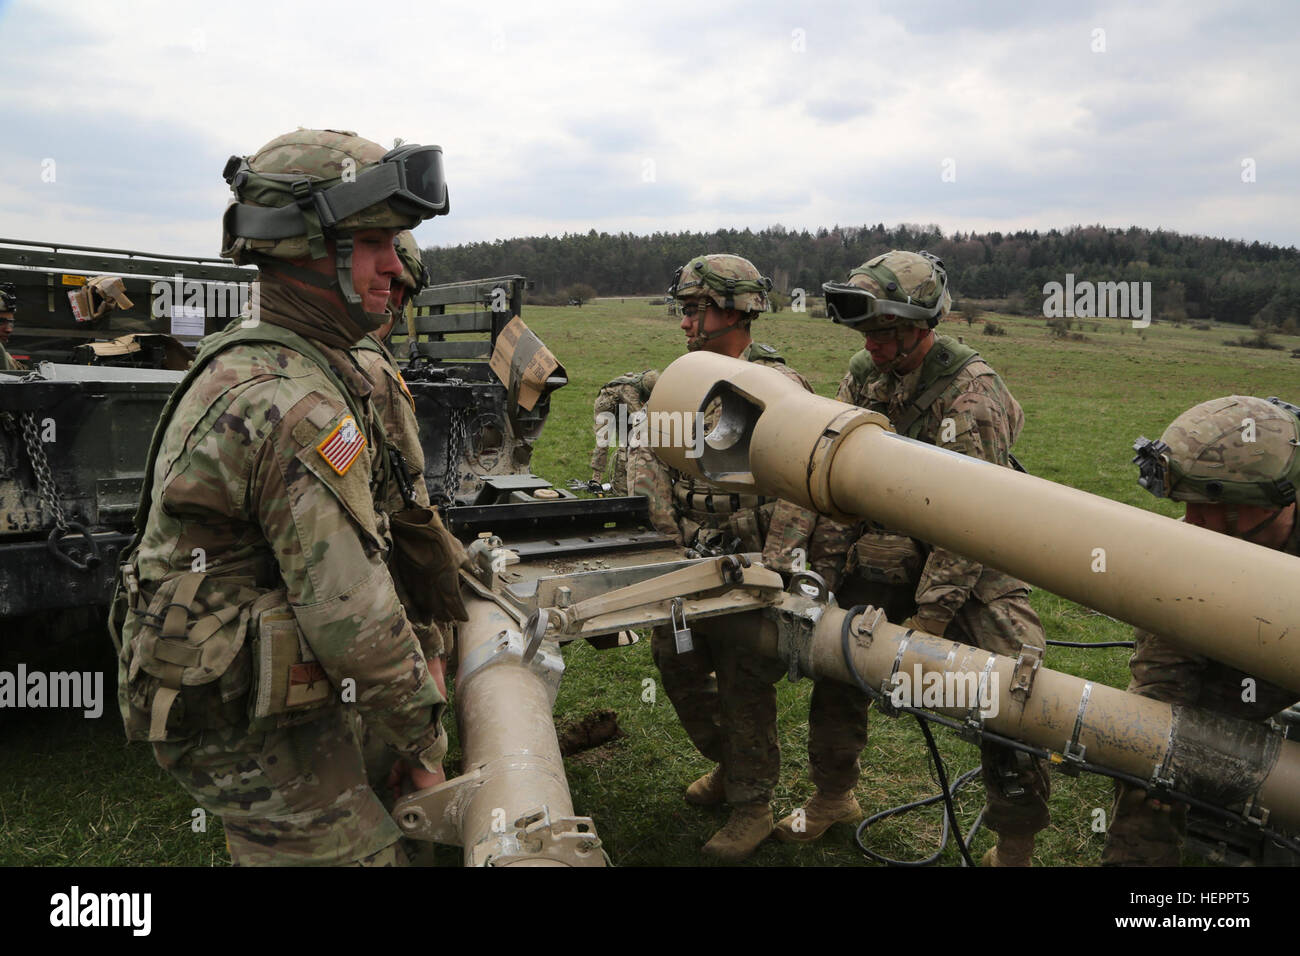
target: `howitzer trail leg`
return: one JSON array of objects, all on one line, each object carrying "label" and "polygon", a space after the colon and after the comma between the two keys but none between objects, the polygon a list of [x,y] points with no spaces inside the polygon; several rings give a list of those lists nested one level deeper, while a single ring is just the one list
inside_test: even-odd
[{"label": "howitzer trail leg", "polygon": [[591,819],[575,816],[552,716],[553,692],[558,683],[559,656],[545,644],[528,660],[517,623],[492,602],[472,597],[466,601],[469,620],[458,628],[457,650],[459,662],[455,695],[465,774],[442,785],[406,798],[397,804],[393,816],[411,837],[463,845],[466,865],[603,865],[604,859]]}]

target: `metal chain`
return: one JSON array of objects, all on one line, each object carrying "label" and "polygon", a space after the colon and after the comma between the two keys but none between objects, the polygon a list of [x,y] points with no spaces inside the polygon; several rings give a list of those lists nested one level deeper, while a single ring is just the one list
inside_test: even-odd
[{"label": "metal chain", "polygon": [[55,525],[60,534],[66,532],[67,525],[58,490],[51,474],[44,448],[37,432],[34,413],[26,412],[21,417],[23,437],[38,485],[38,492],[41,503],[54,515]]},{"label": "metal chain", "polygon": [[469,410],[461,408],[452,411],[447,449],[447,458],[442,493],[447,506],[454,505],[456,492],[459,490],[461,457],[463,453],[468,432],[467,422]]},{"label": "metal chain", "polygon": [[[59,492],[50,470],[45,450],[38,434],[34,412],[25,412],[20,417],[23,438],[38,486],[38,496],[43,506],[54,516],[56,529],[61,537],[66,532],[68,527]],[[32,372],[22,378],[20,382],[25,383],[45,380],[38,372]]]}]

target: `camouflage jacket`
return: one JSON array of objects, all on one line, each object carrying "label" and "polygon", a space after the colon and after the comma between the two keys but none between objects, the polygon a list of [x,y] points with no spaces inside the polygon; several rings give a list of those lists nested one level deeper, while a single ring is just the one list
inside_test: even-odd
[{"label": "camouflage jacket", "polygon": [[612,415],[617,424],[620,405],[626,406],[625,417],[629,418],[643,407],[649,397],[642,385],[643,373],[627,373],[606,384],[598,393],[593,405],[593,426],[597,439],[591,457],[592,476],[603,476],[607,466],[610,442],[601,440],[603,436],[609,433],[608,416]]},{"label": "camouflage jacket", "polygon": [[[949,337],[940,334],[920,367],[902,376],[876,370],[865,350],[855,356],[839,387],[836,399],[887,415],[896,428],[909,417],[914,421],[900,431],[917,440],[1008,467],[1011,449],[1023,426],[1023,411],[995,371],[972,350]],[[915,591],[917,614],[937,626],[945,626],[973,594],[986,603],[1027,585],[1011,576],[941,548],[930,548]],[[859,530],[823,519],[810,549],[813,568],[836,579]],[[961,367],[932,399],[919,408],[915,402],[957,366]]]},{"label": "camouflage jacket", "polygon": [[[205,573],[187,605],[192,623],[185,650],[205,621],[240,620],[239,630],[224,638],[233,650],[222,656],[221,701],[231,698],[249,681],[257,702],[264,686],[289,690],[272,707],[272,719],[294,719],[294,697],[322,707],[351,701],[381,737],[431,770],[447,748],[439,717],[445,703],[427,669],[425,657],[398,598],[386,562],[389,547],[382,428],[371,402],[372,387],[349,351],[272,328],[281,341],[217,342],[215,353],[180,396],[160,444],[153,473],[152,502],[133,564],[141,591],[155,615],[195,570]],[[165,678],[168,658],[153,652],[151,614],[138,606],[126,615],[119,694],[125,719],[152,704],[155,688],[137,685],[142,671]],[[250,617],[248,607],[283,594],[279,617]],[[252,645],[252,675],[238,675],[244,653],[228,659],[241,642]],[[177,731],[168,717],[167,739],[193,731],[193,719]],[[308,356],[312,348],[328,362],[330,375]],[[219,337],[236,332],[236,322]],[[289,346],[296,340],[307,352]]]},{"label": "camouflage jacket", "polygon": [[[414,400],[402,376],[396,360],[386,346],[371,335],[367,335],[351,351],[373,388],[371,400],[388,438],[405,460],[417,504],[428,507],[430,500],[424,477],[424,454],[419,439],[419,423],[416,417]],[[406,507],[396,483],[392,483],[392,493],[397,496],[383,503],[385,510],[390,513]]]},{"label": "camouflage jacket", "polygon": [[[679,544],[694,548],[713,532],[712,542],[725,544],[738,537],[744,551],[762,551],[764,564],[781,571],[795,570],[806,552],[818,516],[787,501],[732,494],[716,488],[707,481],[692,478],[665,466],[649,449],[638,447],[629,451],[629,494],[649,498],[651,522],[657,530],[675,538]],[[752,343],[739,358],[774,368],[808,391],[813,391],[807,380],[787,365],[782,357],[770,346]],[[719,411],[717,405],[706,411],[705,428],[711,428]]]}]

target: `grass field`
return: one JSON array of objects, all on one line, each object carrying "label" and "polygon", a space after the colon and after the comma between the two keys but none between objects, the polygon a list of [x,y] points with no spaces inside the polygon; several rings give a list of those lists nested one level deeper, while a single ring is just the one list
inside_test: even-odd
[{"label": "grass field", "polygon": [[[1151,327],[1142,334],[1119,320],[1100,320],[1100,332],[1085,327],[1086,343],[1049,339],[1041,319],[995,316],[1008,334],[992,338],[981,333],[983,323],[945,322],[942,332],[965,337],[1001,374],[1024,408],[1026,423],[1015,453],[1033,474],[1170,516],[1179,512],[1137,487],[1130,445],[1140,433],[1155,439],[1178,413],[1196,402],[1230,393],[1300,398],[1296,361],[1286,352],[1223,347],[1241,329]],[[155,763],[147,746],[126,744],[111,696],[113,664],[105,636],[56,661],[54,652],[6,642],[0,668],[21,660],[51,668],[102,669],[108,674],[106,712],[96,721],[54,712],[0,713],[0,864],[222,864],[226,859],[220,823],[212,819],[202,834],[191,830],[192,803]],[[681,799],[682,788],[709,766],[691,747],[662,692],[654,704],[642,702],[642,679],[657,676],[646,641],[626,650],[601,652],[571,644],[556,713],[561,722],[605,706],[616,709],[625,737],[566,761],[577,811],[591,815],[613,861],[621,865],[698,865],[698,849],[725,819],[725,812],[691,809]],[[581,308],[527,308],[524,318],[565,366],[571,383],[553,397],[551,417],[534,455],[534,471],[561,486],[570,478],[587,478],[591,442],[591,403],[598,387],[621,372],[664,366],[683,351],[677,320],[638,298],[598,300]],[[936,792],[920,733],[911,719],[892,720],[874,714],[858,797],[869,813]],[[859,338],[826,320],[787,312],[758,321],[754,337],[779,349],[822,395],[832,395]],[[1110,809],[1109,780],[1053,776],[1052,827],[1040,835],[1037,864],[1090,865],[1099,861],[1103,837],[1092,829],[1095,808]],[[783,766],[774,806],[781,815],[808,799],[806,721],[810,684],[781,682],[778,694]],[[1128,639],[1131,629],[1039,590],[1032,598],[1051,638],[1095,641]],[[896,858],[930,854],[939,833],[940,810],[935,806],[880,824],[867,835],[871,847]],[[813,848],[792,848],[769,841],[747,865],[861,865],[849,828],[837,827]],[[1048,649],[1046,665],[1121,688],[1127,683],[1127,650]],[[939,729],[938,738],[951,777],[979,763],[975,748]],[[958,796],[958,812],[968,826],[984,802],[978,781]],[[439,862],[457,863],[459,851],[439,850]],[[977,855],[992,842],[983,832],[972,847]],[[942,862],[955,863],[959,856],[951,845]],[[1300,342],[1278,337],[1288,350]]]}]

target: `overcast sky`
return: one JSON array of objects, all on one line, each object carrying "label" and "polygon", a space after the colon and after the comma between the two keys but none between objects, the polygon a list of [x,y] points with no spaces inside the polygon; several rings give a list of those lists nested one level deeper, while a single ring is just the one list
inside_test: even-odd
[{"label": "overcast sky", "polygon": [[298,126],[350,129],[387,146],[395,138],[443,145],[453,212],[416,230],[422,246],[591,229],[636,232],[902,222],[937,223],[946,231],[1130,224],[1291,245],[1300,240],[1299,3],[1122,3],[926,0],[891,3],[744,2],[526,3],[513,0],[347,4],[280,2],[0,2],[0,236],[216,256],[227,189],[220,176],[224,162]]}]

